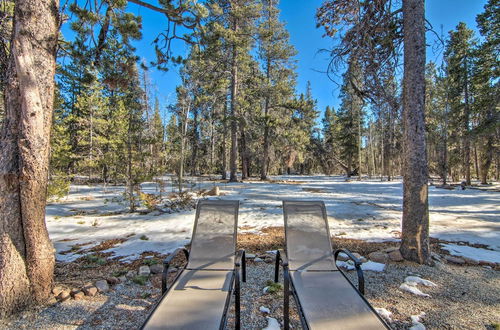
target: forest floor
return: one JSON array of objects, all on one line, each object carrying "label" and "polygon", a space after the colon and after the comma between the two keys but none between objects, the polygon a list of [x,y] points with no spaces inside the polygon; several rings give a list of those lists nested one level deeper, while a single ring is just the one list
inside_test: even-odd
[{"label": "forest floor", "polygon": [[[188,199],[175,197],[171,185],[162,194],[165,198],[152,213],[141,207],[137,213],[128,213],[122,195],[124,188],[117,186],[110,187],[73,185],[69,196],[47,205],[47,225],[56,249],[56,286],[66,289],[80,289],[96,281],[119,277],[121,282],[98,294],[60,302],[53,297],[47,304],[0,321],[0,328],[86,329],[91,328],[114,329],[135,329],[141,325],[160,296],[160,275],[154,274],[142,278],[136,274],[124,276],[128,271],[138,271],[140,266],[157,264],[175,248],[189,243],[194,217],[193,205],[198,197],[208,198],[204,193],[215,186],[220,188],[221,194],[210,198],[237,199],[241,202],[240,208],[238,245],[261,258],[261,262],[250,260],[248,267],[248,282],[242,285],[242,324],[245,329],[261,329],[282,322],[282,291],[262,293],[273,273],[272,250],[283,247],[281,199],[323,200],[326,204],[334,248],[345,247],[364,256],[378,250],[397,246],[400,233],[402,186],[400,181],[386,182],[376,180],[348,181],[340,177],[314,176],[283,176],[264,183],[253,181],[232,184],[204,179],[190,179]],[[438,259],[433,267],[404,262],[387,261],[382,271],[365,271],[367,298],[375,308],[382,308],[392,313],[390,323],[393,329],[407,329],[414,325],[410,317],[425,313],[419,321],[429,329],[494,329],[500,325],[500,239],[500,195],[497,185],[461,190],[459,186],[452,191],[430,186],[429,193],[432,249]],[[400,288],[406,277],[416,275],[436,283],[436,287],[419,287],[426,296],[417,296]],[[144,193],[159,194],[160,188],[154,183],[144,183],[142,189]],[[300,328],[296,310],[292,307],[292,326]],[[459,257],[460,266],[446,259],[451,255]],[[227,328],[232,328],[233,320],[230,314]],[[261,312],[261,307],[269,308],[269,313]],[[169,201],[168,207],[161,206],[164,200]],[[354,271],[348,276],[355,280]],[[175,261],[181,266],[181,258]]]}]

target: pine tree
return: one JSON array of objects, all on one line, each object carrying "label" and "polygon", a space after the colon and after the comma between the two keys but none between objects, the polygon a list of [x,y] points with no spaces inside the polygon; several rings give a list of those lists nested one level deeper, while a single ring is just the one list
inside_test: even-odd
[{"label": "pine tree", "polygon": [[455,132],[455,143],[460,143],[460,157],[463,161],[462,166],[462,173],[465,178],[466,185],[471,185],[471,174],[470,170],[471,162],[470,132],[472,109],[471,110],[472,98],[471,92],[472,60],[472,52],[474,43],[472,30],[468,29],[465,23],[459,23],[455,31],[450,31],[450,38],[446,46],[445,55],[449,79],[451,116],[454,120],[449,124],[453,125]]},{"label": "pine tree", "polygon": [[268,173],[269,154],[274,133],[274,129],[279,123],[284,111],[283,105],[291,99],[295,85],[295,78],[293,57],[296,53],[295,49],[289,43],[289,36],[283,24],[279,20],[278,0],[264,0],[263,2],[261,19],[258,27],[259,45],[259,56],[263,70],[265,74],[265,79],[262,86],[262,93],[264,97],[264,105],[261,121],[263,128],[262,154],[260,164],[260,176],[262,180],[266,180]]}]

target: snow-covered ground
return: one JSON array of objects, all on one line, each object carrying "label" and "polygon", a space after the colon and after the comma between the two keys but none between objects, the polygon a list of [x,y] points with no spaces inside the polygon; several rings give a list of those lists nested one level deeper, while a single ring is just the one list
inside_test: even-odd
[{"label": "snow-covered ground", "polygon": [[[239,226],[242,232],[254,232],[266,227],[283,225],[281,201],[289,199],[314,200],[324,200],[328,212],[331,234],[335,236],[375,241],[395,240],[399,237],[402,205],[402,181],[382,182],[378,180],[346,181],[344,177],[322,176],[281,176],[273,178],[277,183],[254,181],[239,183],[218,183],[196,180],[193,190],[209,189],[215,185],[219,186],[223,195],[215,198],[240,200]],[[108,215],[127,208],[120,202],[124,187],[108,187],[105,191],[101,186],[72,186],[68,197],[47,206],[47,225],[58,254],[56,259],[70,262],[81,255],[71,253],[59,254],[78,244],[88,243],[87,248],[109,239],[127,239],[109,250],[115,254],[131,261],[145,251],[170,252],[177,247],[189,243],[194,219],[194,210],[169,214],[147,215],[125,213]],[[461,190],[437,189],[431,185],[429,192],[431,236],[445,240],[487,245],[492,251],[483,249],[482,257],[497,261],[500,255],[500,193],[473,189]],[[156,193],[157,189],[154,183],[143,184],[143,192]]]}]

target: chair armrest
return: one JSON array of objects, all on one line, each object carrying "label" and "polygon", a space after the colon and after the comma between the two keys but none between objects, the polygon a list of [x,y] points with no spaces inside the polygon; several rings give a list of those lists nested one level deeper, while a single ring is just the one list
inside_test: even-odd
[{"label": "chair armrest", "polygon": [[235,268],[235,270],[238,274],[240,266],[242,265],[242,278],[243,282],[246,282],[246,254],[244,249],[241,249],[236,252],[234,264]]},{"label": "chair armrest", "polygon": [[183,248],[177,248],[174,252],[167,256],[163,262],[164,265],[168,265],[169,266],[172,261],[177,255],[180,251],[184,252],[184,254],[186,258],[186,260],[189,260],[189,252],[186,248],[182,247]]},{"label": "chair armrest", "polygon": [[237,251],[235,257],[235,262],[234,260],[235,267],[240,267],[242,262],[244,263],[246,261],[245,254],[245,250],[243,249],[241,249]]},{"label": "chair armrest", "polygon": [[278,249],[276,252],[275,272],[275,282],[276,284],[279,280],[279,268],[280,262],[281,260],[281,264],[284,269],[284,270],[288,271],[288,259],[285,251],[281,249]]},{"label": "chair armrest", "polygon": [[[358,290],[364,295],[365,291],[364,290],[364,277],[363,272],[361,266],[362,265],[361,261],[357,258],[347,249],[339,249],[334,252],[334,255],[335,263],[337,262],[337,258],[340,253],[343,253],[347,255],[354,263],[357,272],[358,280]],[[342,270],[339,271],[343,272]]]},{"label": "chair armrest", "polygon": [[287,255],[285,251],[281,249],[278,249],[277,252],[277,259],[281,260],[281,263],[283,267],[288,267],[288,260]]},{"label": "chair armrest", "polygon": [[177,248],[174,252],[167,256],[163,263],[162,284],[162,294],[164,294],[167,290],[168,271],[170,264],[173,260],[181,251],[185,253],[184,254],[186,258],[186,260],[189,260],[189,252],[186,248],[182,247],[184,248]]}]

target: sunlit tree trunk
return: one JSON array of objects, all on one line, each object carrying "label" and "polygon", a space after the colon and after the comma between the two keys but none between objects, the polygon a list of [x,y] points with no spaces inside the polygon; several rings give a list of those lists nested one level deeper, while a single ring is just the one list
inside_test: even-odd
[{"label": "sunlit tree trunk", "polygon": [[48,235],[45,222],[45,207],[49,160],[50,135],[53,109],[55,60],[58,32],[58,0],[15,0],[15,18],[8,72],[8,83],[5,92],[5,119],[0,135],[0,315],[5,315],[16,311],[30,303],[40,303],[46,300],[50,293],[53,284],[54,256],[54,249]]},{"label": "sunlit tree trunk", "polygon": [[424,117],[425,105],[425,53],[426,49],[425,36],[424,0],[403,0],[404,48],[403,108],[404,139],[403,166],[403,207],[401,253],[405,259],[421,263],[428,263],[430,259],[429,236],[428,191],[427,181],[428,175],[425,135],[425,121]]}]

